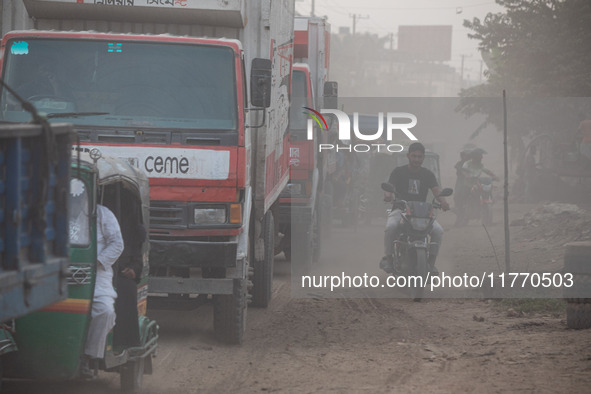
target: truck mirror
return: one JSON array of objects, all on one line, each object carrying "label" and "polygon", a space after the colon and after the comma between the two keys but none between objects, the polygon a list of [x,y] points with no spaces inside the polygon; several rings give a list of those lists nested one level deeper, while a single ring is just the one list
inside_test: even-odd
[{"label": "truck mirror", "polygon": [[271,99],[271,59],[256,58],[252,60],[250,88],[251,90],[251,104],[255,107],[261,107],[266,108],[270,107]]},{"label": "truck mirror", "polygon": [[324,85],[324,108],[329,109],[338,109],[338,83],[334,81],[327,81]]}]

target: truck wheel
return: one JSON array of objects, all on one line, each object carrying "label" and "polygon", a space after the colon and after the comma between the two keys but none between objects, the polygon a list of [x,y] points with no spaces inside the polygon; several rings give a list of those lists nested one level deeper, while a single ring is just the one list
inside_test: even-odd
[{"label": "truck wheel", "polygon": [[140,358],[132,361],[129,361],[125,364],[120,367],[120,382],[121,390],[125,392],[137,392],[141,389],[144,371],[144,358]]},{"label": "truck wheel", "polygon": [[483,225],[487,226],[492,225],[492,211],[490,206],[485,204],[482,208],[481,212],[482,216],[481,220]]},{"label": "truck wheel", "polygon": [[283,252],[286,260],[289,261],[291,261],[292,257],[291,256],[291,245],[287,247],[285,247],[283,248]]},{"label": "truck wheel", "polygon": [[273,275],[274,255],[274,237],[275,233],[274,224],[274,218],[272,212],[268,211],[264,218],[262,234],[264,245],[264,256],[263,260],[257,260],[255,255],[255,260],[253,265],[254,271],[253,277],[252,298],[252,305],[256,307],[261,307],[266,308],[271,300]]},{"label": "truck wheel", "polygon": [[292,264],[292,272],[295,276],[304,275],[308,275],[311,269],[313,257],[312,230],[310,223],[306,223],[302,224],[293,224],[291,244],[292,248],[291,252],[292,258],[291,262]]},{"label": "truck wheel", "polygon": [[313,217],[312,231],[311,235],[312,255],[312,262],[318,262],[320,256],[322,245],[323,233],[321,223],[322,218],[321,215],[321,210],[317,208],[315,213]]},{"label": "truck wheel", "polygon": [[245,330],[246,318],[246,310],[247,304],[246,300],[247,288],[245,279],[234,279],[234,294],[224,294],[214,295],[213,300],[213,306],[214,320],[213,322],[215,335],[218,340],[223,343],[240,345],[243,339],[243,334]]}]

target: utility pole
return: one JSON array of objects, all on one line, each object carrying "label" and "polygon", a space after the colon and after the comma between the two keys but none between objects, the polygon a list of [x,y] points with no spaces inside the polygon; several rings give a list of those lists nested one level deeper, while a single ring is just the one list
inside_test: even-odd
[{"label": "utility pole", "polygon": [[352,34],[355,35],[356,31],[356,20],[359,19],[369,19],[369,16],[367,15],[363,16],[359,14],[350,14],[349,16],[353,19],[352,30]]},{"label": "utility pole", "polygon": [[315,15],[315,0],[311,0],[311,16],[314,17]]},{"label": "utility pole", "polygon": [[391,32],[389,35],[390,41],[390,51],[388,55],[389,59],[389,72],[390,76],[392,75],[393,71],[393,49],[394,33]]}]

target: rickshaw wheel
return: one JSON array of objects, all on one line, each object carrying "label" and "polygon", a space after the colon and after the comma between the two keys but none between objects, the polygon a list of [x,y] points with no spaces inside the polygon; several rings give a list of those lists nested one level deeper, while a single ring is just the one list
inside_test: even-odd
[{"label": "rickshaw wheel", "polygon": [[129,361],[120,368],[120,380],[121,390],[127,392],[137,392],[141,389],[144,371],[144,359],[143,357],[136,360]]}]

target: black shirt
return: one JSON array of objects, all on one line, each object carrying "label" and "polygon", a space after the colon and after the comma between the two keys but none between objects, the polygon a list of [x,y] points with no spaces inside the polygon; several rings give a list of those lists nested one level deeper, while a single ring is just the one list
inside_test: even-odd
[{"label": "black shirt", "polygon": [[396,198],[399,199],[409,201],[419,201],[426,202],[428,191],[434,187],[438,186],[435,174],[426,168],[422,167],[415,173],[411,173],[408,165],[395,168],[390,175],[388,182],[394,185],[396,192]]}]

